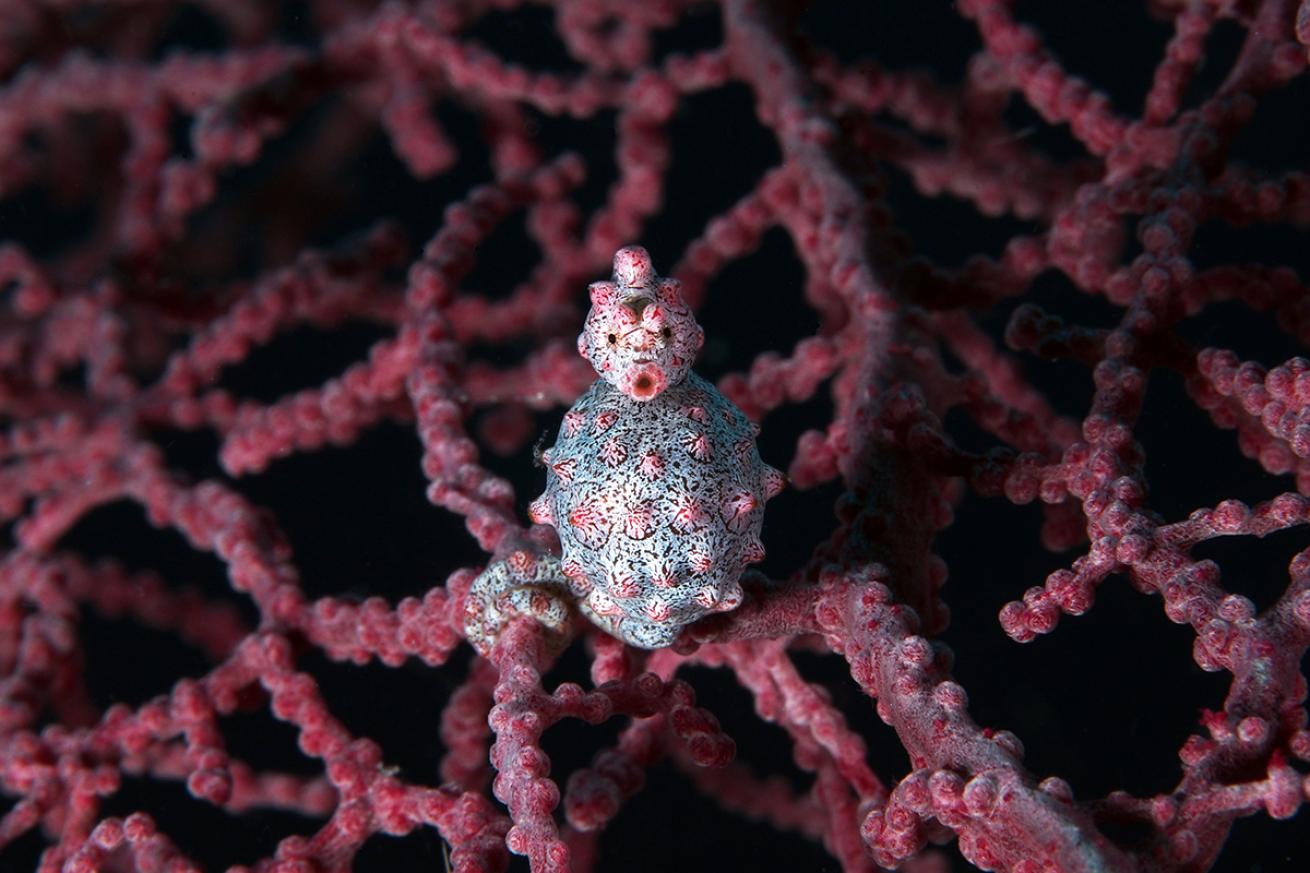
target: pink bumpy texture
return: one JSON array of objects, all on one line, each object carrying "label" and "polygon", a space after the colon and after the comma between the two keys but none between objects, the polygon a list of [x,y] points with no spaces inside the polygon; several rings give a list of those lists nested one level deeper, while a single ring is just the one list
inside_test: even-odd
[{"label": "pink bumpy texture", "polygon": [[613,280],[593,283],[589,288],[592,305],[583,331],[578,338],[578,353],[589,361],[600,377],[630,399],[637,401],[651,401],[668,387],[682,381],[689,372],[691,363],[703,343],[703,331],[682,299],[678,281],[656,276],[648,253],[643,247],[629,246],[619,250],[614,257]]},{"label": "pink bumpy texture", "polygon": [[764,504],[783,487],[783,474],[762,462],[755,444],[756,426],[712,385],[689,371],[692,357],[703,341],[703,332],[682,300],[677,281],[655,277],[647,251],[636,246],[620,249],[614,257],[614,280],[591,285],[592,307],[577,346],[601,376],[565,415],[556,444],[541,456],[547,467],[547,490],[531,505],[532,520],[556,527],[562,547],[562,569],[585,614],[630,644],[653,649],[669,645],[684,626],[712,612],[731,611],[743,601],[738,580],[744,567],[764,557],[760,536]]}]

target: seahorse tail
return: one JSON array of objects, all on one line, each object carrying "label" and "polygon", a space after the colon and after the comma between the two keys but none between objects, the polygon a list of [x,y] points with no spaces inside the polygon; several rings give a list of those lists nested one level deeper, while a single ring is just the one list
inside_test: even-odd
[{"label": "seahorse tail", "polygon": [[532,616],[545,628],[550,646],[563,650],[572,634],[572,624],[575,613],[567,579],[561,569],[559,557],[549,554],[536,554],[520,549],[489,566],[472,582],[465,607],[465,630],[467,638],[479,653],[485,656],[490,654],[503,628],[516,616]]}]

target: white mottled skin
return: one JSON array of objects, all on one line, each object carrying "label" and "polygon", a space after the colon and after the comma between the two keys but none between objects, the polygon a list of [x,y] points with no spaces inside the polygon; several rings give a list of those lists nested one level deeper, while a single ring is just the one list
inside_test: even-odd
[{"label": "white mottled skin", "polygon": [[559,559],[515,553],[509,560],[524,565],[510,571],[503,561],[489,568],[472,586],[466,625],[474,645],[488,650],[500,625],[513,613],[533,613],[553,627],[559,624],[558,607],[542,591],[569,592],[585,616],[635,647],[654,648],[670,645],[684,626],[710,613],[734,609],[743,599],[738,580],[745,566],[764,557],[760,538],[764,504],[783,486],[783,475],[761,461],[754,441],[756,427],[712,385],[689,371],[704,334],[681,298],[677,281],[656,277],[644,248],[627,246],[614,255],[614,280],[591,285],[592,305],[577,346],[601,376],[564,416],[556,444],[541,455],[547,467],[547,489],[529,508],[534,521],[555,526],[563,551]]},{"label": "white mottled skin", "polygon": [[593,283],[589,289],[592,305],[578,340],[578,352],[590,362],[602,380],[612,385],[628,397],[639,402],[652,400],[666,387],[679,383],[686,375],[704,340],[704,333],[681,297],[679,282],[655,276],[647,252],[639,247],[625,247],[614,255],[614,281]]}]

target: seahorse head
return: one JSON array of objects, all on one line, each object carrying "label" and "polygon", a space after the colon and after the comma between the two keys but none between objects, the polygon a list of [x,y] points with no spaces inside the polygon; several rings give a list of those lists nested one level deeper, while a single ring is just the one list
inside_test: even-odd
[{"label": "seahorse head", "polygon": [[591,363],[599,376],[634,401],[649,401],[685,377],[704,339],[703,331],[682,299],[679,281],[655,275],[648,252],[638,245],[618,249],[614,257],[612,280],[592,283],[589,288],[592,305],[578,340],[578,352]]}]

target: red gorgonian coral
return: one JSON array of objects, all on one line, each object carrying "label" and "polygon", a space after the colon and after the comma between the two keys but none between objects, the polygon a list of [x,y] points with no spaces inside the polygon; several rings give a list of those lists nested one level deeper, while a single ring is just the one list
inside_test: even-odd
[{"label": "red gorgonian coral", "polygon": [[[9,870],[401,870],[587,869],[1100,870],[1300,869],[1307,840],[1290,825],[1310,786],[1303,661],[1310,637],[1310,370],[1305,248],[1310,192],[1304,161],[1310,4],[1284,0],[855,3],[520,0],[14,2],[0,9],[0,656],[0,861]],[[743,578],[744,605],[689,626],[671,647],[642,652],[571,616],[509,618],[484,658],[463,638],[470,583],[487,563],[558,546],[526,513],[543,480],[532,449],[594,378],[574,346],[592,283],[624,244],[648,246],[707,330],[699,370],[761,427],[761,453],[792,480],[765,520],[766,561]]]}]

